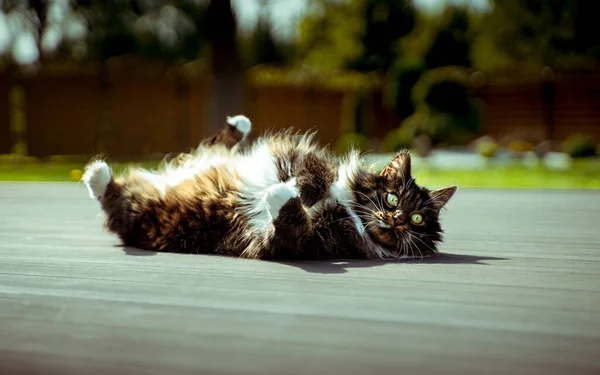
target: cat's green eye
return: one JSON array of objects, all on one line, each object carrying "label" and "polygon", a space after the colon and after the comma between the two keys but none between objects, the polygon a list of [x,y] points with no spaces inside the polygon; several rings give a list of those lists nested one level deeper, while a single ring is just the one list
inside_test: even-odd
[{"label": "cat's green eye", "polygon": [[419,213],[415,213],[411,215],[411,221],[415,224],[421,224],[423,221],[422,215],[418,214]]},{"label": "cat's green eye", "polygon": [[394,208],[397,207],[399,200],[398,196],[394,194],[390,193],[389,192],[386,196],[386,201],[389,206]]}]

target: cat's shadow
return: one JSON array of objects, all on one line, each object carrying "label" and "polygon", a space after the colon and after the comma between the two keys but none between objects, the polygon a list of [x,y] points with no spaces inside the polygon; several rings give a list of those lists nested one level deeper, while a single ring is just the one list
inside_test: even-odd
[{"label": "cat's shadow", "polygon": [[[487,261],[497,261],[508,260],[508,258],[459,254],[442,253],[434,257],[421,259],[394,261],[364,260],[341,260],[313,261],[309,260],[301,261],[278,261],[272,260],[271,262],[298,268],[310,273],[327,274],[334,274],[345,273],[352,268],[371,268],[391,264],[412,264],[416,263],[427,264],[465,264],[488,265]],[[125,253],[130,256],[154,256],[158,252],[126,246],[120,246]]]},{"label": "cat's shadow", "polygon": [[277,261],[277,263],[285,265],[299,268],[307,272],[323,274],[332,274],[345,273],[352,268],[369,268],[392,264],[460,264],[483,265],[488,265],[487,261],[496,261],[509,260],[506,258],[458,254],[440,253],[438,256],[429,258],[409,260],[390,261],[368,260],[346,260],[324,261]]},{"label": "cat's shadow", "polygon": [[130,256],[153,256],[157,254],[157,252],[149,250],[142,249],[128,246],[117,246],[115,247],[120,247],[124,253]]}]

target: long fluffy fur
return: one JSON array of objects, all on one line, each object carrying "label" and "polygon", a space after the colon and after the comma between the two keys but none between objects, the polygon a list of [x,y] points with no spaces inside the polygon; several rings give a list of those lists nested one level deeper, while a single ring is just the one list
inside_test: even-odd
[{"label": "long fluffy fur", "polygon": [[[373,238],[373,231],[368,230],[364,220],[366,201],[357,212],[358,193],[365,196],[376,191],[374,172],[365,166],[356,151],[338,159],[317,144],[313,134],[294,133],[287,131],[266,134],[245,149],[239,144],[248,136],[250,124],[246,117],[228,118],[228,125],[209,142],[204,142],[191,154],[164,163],[155,172],[133,167],[126,175],[114,178],[107,163],[101,160],[92,161],[87,167],[83,179],[92,197],[99,201],[106,216],[106,228],[119,236],[124,244],[157,251],[223,254],[251,258],[366,258],[389,259],[404,255],[407,251],[399,246],[384,246]],[[373,186],[363,192],[363,186]]]}]

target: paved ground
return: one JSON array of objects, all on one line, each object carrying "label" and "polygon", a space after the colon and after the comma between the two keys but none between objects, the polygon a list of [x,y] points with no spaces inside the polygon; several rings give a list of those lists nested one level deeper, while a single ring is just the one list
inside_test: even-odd
[{"label": "paved ground", "polygon": [[600,192],[536,192],[459,190],[444,217],[447,236],[443,258],[433,261],[394,264],[373,262],[283,264],[215,257],[147,253],[117,246],[115,238],[103,232],[97,204],[88,198],[84,187],[73,184],[0,184],[0,374],[360,374],[534,374],[600,374]]}]

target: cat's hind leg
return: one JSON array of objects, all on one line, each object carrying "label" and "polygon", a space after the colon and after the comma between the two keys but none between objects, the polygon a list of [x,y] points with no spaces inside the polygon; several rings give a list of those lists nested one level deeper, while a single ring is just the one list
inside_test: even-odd
[{"label": "cat's hind leg", "polygon": [[113,182],[113,178],[111,170],[107,163],[100,160],[92,162],[86,166],[86,169],[82,179],[86,186],[91,197],[100,201],[106,191],[109,184]]},{"label": "cat's hind leg", "polygon": [[252,123],[248,117],[241,115],[235,116],[228,116],[224,125],[215,133],[202,141],[197,149],[189,153],[182,153],[177,156],[176,161],[178,165],[184,165],[198,157],[200,153],[204,152],[206,148],[215,146],[220,147],[224,147],[227,149],[239,148],[247,143],[248,137],[252,129]]},{"label": "cat's hind leg", "polygon": [[140,170],[133,170],[125,177],[114,179],[111,169],[105,161],[97,160],[87,164],[82,180],[88,189],[91,197],[99,201],[106,216],[105,226],[111,232],[117,234],[125,245],[143,248],[151,248],[151,243],[148,232],[140,229],[141,217],[149,217],[148,213],[161,198],[164,192],[159,176]]}]

